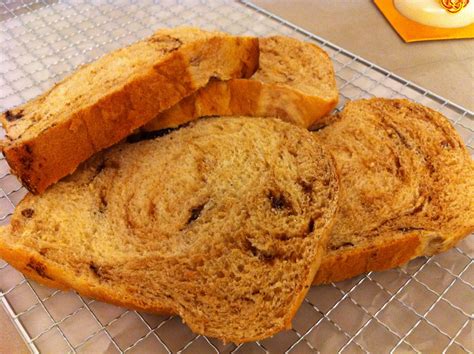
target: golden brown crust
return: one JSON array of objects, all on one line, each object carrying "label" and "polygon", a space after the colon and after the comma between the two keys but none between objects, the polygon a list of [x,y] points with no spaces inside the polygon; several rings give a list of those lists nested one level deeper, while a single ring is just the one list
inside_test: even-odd
[{"label": "golden brown crust", "polygon": [[[153,131],[175,127],[204,116],[234,116],[275,117],[303,127],[308,128],[332,110],[337,105],[338,97],[331,61],[325,52],[314,44],[301,42],[294,39],[283,37],[260,38],[260,68],[250,80],[242,79],[234,79],[227,81],[212,81],[206,86],[183,100],[158,116],[143,127],[143,131]],[[296,56],[289,57],[289,52]],[[302,55],[295,55],[296,51]]]},{"label": "golden brown crust", "polygon": [[[66,291],[73,289],[77,290],[81,294],[85,296],[116,305],[140,311],[145,311],[158,314],[172,314],[173,310],[164,308],[145,308],[135,303],[119,299],[112,293],[110,293],[103,288],[92,287],[85,281],[79,278],[73,276],[69,273],[64,271],[62,268],[41,255],[37,252],[23,249],[17,249],[4,242],[0,236],[0,247],[2,251],[2,258],[28,278],[48,287],[55,288]],[[6,234],[8,227],[0,227],[0,234]]]},{"label": "golden brown crust", "polygon": [[195,42],[186,44],[158,59],[157,64],[152,67],[143,75],[135,75],[122,87],[114,87],[98,100],[73,111],[65,121],[58,124],[53,124],[30,138],[21,137],[18,126],[26,111],[30,110],[32,105],[41,105],[49,93],[61,86],[68,78],[44,95],[11,111],[5,112],[0,118],[10,140],[5,143],[3,151],[12,170],[32,193],[42,193],[47,187],[75,170],[79,164],[96,152],[116,143],[161,112],[206,84],[210,77],[215,76],[224,79],[250,76],[258,67],[258,40],[254,38],[225,36],[220,33],[213,37],[207,34],[203,39],[197,38]]},{"label": "golden brown crust", "polygon": [[351,249],[345,252],[332,253],[326,254],[323,258],[321,265],[313,281],[313,285],[325,284],[345,280],[370,271],[380,271],[389,269],[400,266],[421,255],[416,251],[421,243],[419,236],[415,233],[411,233],[402,238],[397,238],[384,242],[379,242],[375,241],[355,249]]},{"label": "golden brown crust", "polygon": [[85,125],[80,117],[73,117],[70,121],[60,124],[49,129],[35,139],[17,144],[10,144],[5,147],[3,152],[6,157],[12,171],[21,181],[24,186],[34,193],[40,193],[46,189],[52,182],[57,180],[58,176],[63,176],[74,170],[78,164],[86,159],[94,153],[95,149],[92,144]]}]

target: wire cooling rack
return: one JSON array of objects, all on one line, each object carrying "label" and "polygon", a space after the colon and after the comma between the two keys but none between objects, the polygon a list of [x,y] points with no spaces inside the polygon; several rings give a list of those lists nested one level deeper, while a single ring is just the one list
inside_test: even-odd
[{"label": "wire cooling rack", "polygon": [[[0,261],[0,300],[32,352],[56,353],[71,352],[111,353],[120,352],[154,353],[169,352],[198,353],[221,352],[253,353],[276,352],[307,353],[314,352],[439,352],[456,353],[473,351],[474,271],[473,257],[474,241],[471,236],[449,252],[430,258],[419,258],[400,268],[384,272],[372,273],[339,283],[311,288],[293,322],[293,329],[262,341],[236,346],[194,334],[176,317],[156,316],[128,310],[82,297],[73,292],[64,292],[47,288],[25,278],[5,262]],[[48,1],[5,1],[0,6],[0,110],[6,110],[36,96],[79,65],[150,34],[159,27],[171,27],[185,24],[235,33],[263,36],[281,34],[317,43],[327,51],[334,63],[340,94],[339,110],[347,100],[374,96],[410,98],[440,111],[451,120],[473,155],[474,121],[472,113],[296,26],[250,3],[249,2],[209,1],[107,1],[59,3]],[[0,224],[7,224],[14,207],[26,193],[14,176],[10,174],[4,157],[0,155]]]}]

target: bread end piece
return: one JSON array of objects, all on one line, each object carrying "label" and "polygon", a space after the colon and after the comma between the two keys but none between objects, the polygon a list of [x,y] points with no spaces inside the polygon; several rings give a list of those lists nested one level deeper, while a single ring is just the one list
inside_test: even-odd
[{"label": "bread end piece", "polygon": [[260,47],[260,65],[258,70],[249,80],[241,79],[234,79],[227,81],[212,81],[206,86],[178,103],[149,122],[143,127],[143,131],[154,131],[178,126],[203,116],[228,116],[239,115],[259,117],[275,117],[305,128],[309,128],[334,109],[338,101],[338,95],[332,63],[326,52],[312,43],[302,42],[292,38],[279,36],[259,39]]},{"label": "bread end piece", "polygon": [[5,112],[0,116],[0,120],[6,131],[6,137],[3,143],[3,151],[12,171],[32,193],[41,193],[49,186],[75,170],[79,164],[96,152],[116,143],[160,113],[207,84],[210,78],[225,80],[251,76],[258,67],[258,39],[251,37],[237,37],[217,32],[207,32],[192,28],[179,28],[158,31],[149,38],[108,54],[96,61],[84,66],[40,96],[25,104]]}]

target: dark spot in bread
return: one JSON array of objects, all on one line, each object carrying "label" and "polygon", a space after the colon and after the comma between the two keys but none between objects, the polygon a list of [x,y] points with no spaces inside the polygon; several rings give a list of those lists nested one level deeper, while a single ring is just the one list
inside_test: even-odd
[{"label": "dark spot in bread", "polygon": [[23,111],[24,110],[20,110],[16,112],[13,112],[9,110],[8,109],[5,113],[5,116],[6,120],[10,122],[15,121],[22,118],[24,116]]},{"label": "dark spot in bread", "polygon": [[258,250],[252,243],[248,238],[245,238],[244,243],[244,249],[252,254],[252,256],[258,256],[259,252]]},{"label": "dark spot in bread", "polygon": [[155,203],[151,202],[149,204],[148,211],[148,215],[151,217],[155,217],[156,210],[156,206]]},{"label": "dark spot in bread", "polygon": [[47,248],[41,248],[39,251],[39,253],[43,256],[44,256],[48,253],[49,249]]},{"label": "dark spot in bread", "polygon": [[117,169],[121,166],[120,165],[117,161],[113,160],[105,159],[100,161],[97,165],[95,169],[95,173],[91,178],[89,182],[90,183],[91,182],[100,174],[106,169]]},{"label": "dark spot in bread", "polygon": [[101,191],[100,194],[99,212],[102,213],[104,213],[106,210],[107,209],[108,203],[106,196],[105,191]]},{"label": "dark spot in bread", "polygon": [[256,257],[262,261],[271,265],[273,265],[275,261],[275,259],[279,257],[279,255],[265,250],[262,250],[255,246],[249,238],[245,238],[244,245],[244,250],[251,253],[253,257]]},{"label": "dark spot in bread", "polygon": [[107,269],[107,267],[97,265],[97,264],[92,261],[89,264],[89,268],[93,274],[99,278],[104,279],[102,280],[107,280],[111,278],[111,276]]},{"label": "dark spot in bread", "polygon": [[352,247],[355,245],[351,242],[344,242],[344,243],[337,245],[333,245],[329,248],[332,250],[337,250],[343,248],[347,248]]},{"label": "dark spot in bread", "polygon": [[411,232],[412,231],[416,231],[425,230],[424,228],[410,227],[401,227],[396,230],[399,231],[403,233]]},{"label": "dark spot in bread", "polygon": [[189,224],[198,219],[201,214],[201,213],[205,206],[205,204],[202,204],[195,207],[190,210],[190,215],[188,219],[187,224]]},{"label": "dark spot in bread", "polygon": [[261,253],[261,259],[266,263],[270,263],[268,264],[272,265],[276,262],[275,261],[276,256],[272,254]]},{"label": "dark spot in bread", "polygon": [[96,167],[96,174],[98,174],[102,172],[102,171],[105,167],[105,160],[102,160]]},{"label": "dark spot in bread", "polygon": [[426,201],[423,202],[419,204],[421,205],[419,205],[414,209],[413,210],[410,214],[413,215],[418,213],[422,211],[423,210],[426,203]]},{"label": "dark spot in bread", "polygon": [[25,144],[24,146],[25,150],[28,154],[32,154],[32,149],[30,145],[29,144]]},{"label": "dark spot in bread", "polygon": [[400,169],[401,168],[401,164],[399,156],[395,156],[395,163],[397,170],[397,174]]},{"label": "dark spot in bread", "polygon": [[99,267],[93,262],[90,262],[89,267],[90,270],[98,277],[100,277],[99,271]]},{"label": "dark spot in bread", "polygon": [[248,297],[242,297],[239,299],[245,302],[249,302],[253,303],[256,301]]},{"label": "dark spot in bread", "polygon": [[21,211],[22,216],[24,216],[26,218],[31,218],[34,214],[34,210],[30,208],[26,208]]},{"label": "dark spot in bread", "polygon": [[312,184],[306,181],[300,179],[297,183],[301,186],[303,192],[307,194],[312,194],[313,190],[313,188]]},{"label": "dark spot in bread", "polygon": [[441,147],[445,149],[454,148],[454,146],[449,142],[445,140],[440,143]]},{"label": "dark spot in bread", "polygon": [[270,200],[271,206],[273,209],[278,210],[289,209],[292,207],[290,202],[280,193],[274,191],[270,191],[268,195],[268,199]]},{"label": "dark spot in bread", "polygon": [[31,181],[31,177],[30,174],[26,173],[24,173],[20,178],[22,185],[26,187],[31,193],[36,194],[37,194],[37,189]]},{"label": "dark spot in bread", "polygon": [[310,219],[308,226],[308,233],[312,233],[314,230],[314,226],[315,222],[314,219]]},{"label": "dark spot in bread", "polygon": [[52,278],[47,275],[46,272],[46,266],[40,262],[32,258],[31,258],[26,267],[31,269],[37,273],[40,277],[52,280]]}]

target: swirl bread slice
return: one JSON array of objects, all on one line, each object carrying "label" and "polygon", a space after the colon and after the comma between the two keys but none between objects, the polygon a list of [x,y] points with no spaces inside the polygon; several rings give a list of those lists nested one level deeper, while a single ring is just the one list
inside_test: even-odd
[{"label": "swirl bread slice", "polygon": [[154,131],[177,126],[203,116],[224,116],[241,115],[259,117],[276,117],[297,125],[307,128],[331,111],[337,104],[338,96],[332,63],[325,51],[313,44],[282,36],[259,38],[260,56],[259,70],[249,79],[233,79],[225,82],[221,81],[211,81],[208,85],[189,96],[145,125],[142,130],[149,131]]},{"label": "swirl bread slice", "polygon": [[0,256],[28,276],[44,284],[65,289],[71,288],[86,296],[145,311],[179,314],[194,332],[239,343],[267,337],[290,326],[292,318],[304,297],[318,268],[337,206],[338,184],[332,161],[309,131],[275,119],[236,118],[206,119],[157,139],[119,145],[95,156],[73,174],[50,188],[41,196],[29,195],[18,205],[9,225],[1,229]]},{"label": "swirl bread slice", "polygon": [[43,94],[29,102],[1,115],[0,119],[7,133],[6,139],[2,144],[4,153],[12,170],[32,193],[41,193],[49,186],[75,170],[79,164],[96,152],[118,142],[131,132],[206,84],[211,77],[226,80],[231,78],[252,76],[258,65],[258,39],[249,37],[236,37],[217,32],[208,32],[193,28],[161,29],[149,38],[110,53],[90,64],[84,66]]},{"label": "swirl bread slice", "polygon": [[447,119],[439,113],[421,105],[405,100],[376,98],[350,102],[341,113],[334,116],[329,124],[315,133],[335,159],[341,182],[340,205],[325,257],[315,279],[316,284],[338,281],[370,271],[389,269],[403,264],[416,257],[433,255],[451,248],[462,238],[474,231],[474,163],[462,141]]}]

